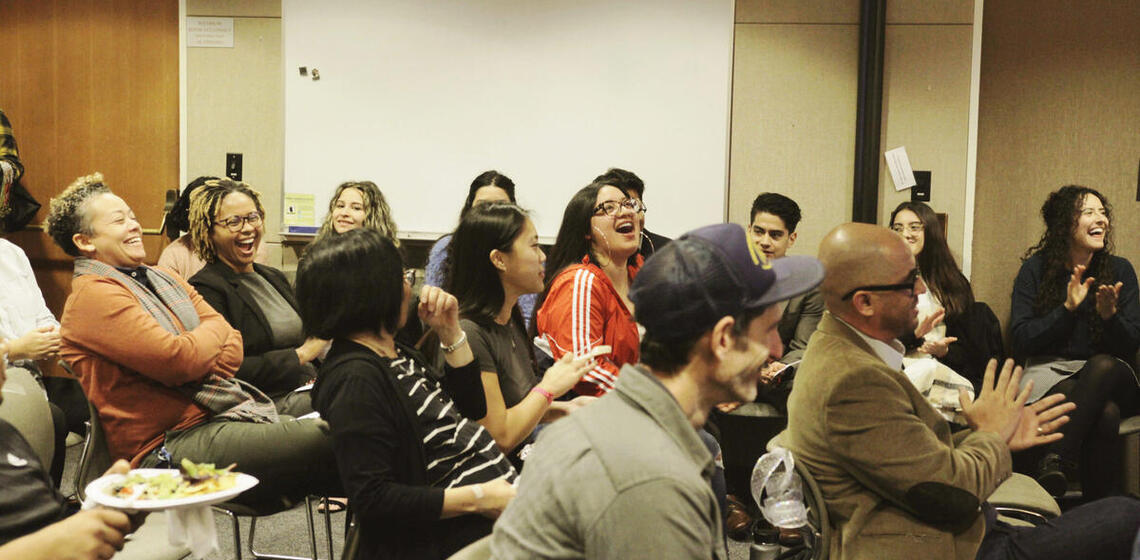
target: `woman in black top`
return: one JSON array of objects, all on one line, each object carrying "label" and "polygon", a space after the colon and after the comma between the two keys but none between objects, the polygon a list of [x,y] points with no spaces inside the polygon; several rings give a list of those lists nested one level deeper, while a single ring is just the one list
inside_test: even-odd
[{"label": "woman in black top", "polygon": [[569,352],[547,370],[541,380],[536,376],[533,350],[517,303],[521,295],[541,292],[543,288],[545,255],[539,245],[537,231],[533,223],[522,209],[510,203],[490,203],[474,207],[464,216],[450,243],[443,287],[459,299],[462,326],[467,333],[480,370],[487,403],[487,414],[478,421],[493,435],[503,451],[509,453],[527,440],[539,421],[556,419],[594,398],[581,396],[571,402],[553,401],[569,391],[591,367],[590,359],[577,359]]},{"label": "woman in black top", "polygon": [[244,359],[236,376],[258,388],[272,398],[280,413],[297,417],[312,412],[308,393],[294,391],[313,380],[317,371],[311,363],[325,348],[327,341],[305,337],[291,287],[281,271],[254,262],[264,229],[264,212],[258,193],[245,184],[227,179],[210,180],[193,194],[190,213],[190,233],[194,250],[208,264],[188,280],[207,302],[242,334]]},{"label": "woman in black top", "polygon": [[[969,282],[958,267],[945,238],[937,214],[923,202],[903,202],[895,208],[890,217],[890,227],[903,238],[912,252],[928,291],[919,297],[920,322],[925,319],[930,331],[921,336],[907,337],[902,340],[909,350],[931,356],[971,381],[979,394],[987,362],[991,359],[1003,360],[1004,354],[1000,323],[988,305],[975,299]],[[941,325],[929,323],[939,312],[943,313]]]},{"label": "woman in black top", "polygon": [[1125,259],[1112,255],[1111,232],[1111,208],[1102,194],[1088,187],[1066,186],[1051,194],[1040,211],[1047,227],[1039,242],[1028,250],[1014,285],[1011,310],[1011,331],[1014,357],[1027,364],[1022,383],[1032,379],[1034,388],[1030,401],[1050,393],[1062,393],[1078,406],[1070,415],[1071,421],[1059,430],[1064,439],[1049,446],[1035,473],[1044,487],[1055,495],[1065,492],[1066,478],[1072,479],[1079,464],[1083,497],[1094,498],[1117,492],[1121,486],[1119,425],[1121,417],[1136,414],[1138,387],[1132,366],[1140,343],[1140,294],[1132,265]]},{"label": "woman in black top", "polygon": [[494,519],[513,497],[516,472],[485,429],[472,419],[486,414],[478,367],[459,322],[457,299],[438,288],[424,286],[417,309],[420,319],[439,335],[446,363],[442,374],[426,366],[420,353],[395,341],[394,335],[407,319],[412,277],[404,276],[400,254],[391,241],[374,230],[360,229],[318,240],[308,250],[299,267],[297,290],[302,317],[308,334],[334,341],[313,391],[313,404],[330,426],[337,463],[361,530],[361,558],[444,559],[464,546],[490,533]]}]

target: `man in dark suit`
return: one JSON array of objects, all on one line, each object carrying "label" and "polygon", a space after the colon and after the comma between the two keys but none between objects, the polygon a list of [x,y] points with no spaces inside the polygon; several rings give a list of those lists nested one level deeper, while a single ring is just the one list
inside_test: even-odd
[{"label": "man in dark suit", "polygon": [[607,172],[595,178],[595,182],[602,182],[616,187],[623,191],[629,197],[635,199],[642,204],[643,209],[639,216],[642,235],[642,240],[638,252],[646,259],[656,251],[662,248],[672,240],[662,235],[653,233],[645,229],[645,204],[643,199],[645,187],[644,183],[635,173],[619,168],[610,168]]},{"label": "man in dark suit", "polygon": [[[772,404],[781,412],[786,412],[787,397],[791,390],[795,366],[801,358],[811,335],[815,331],[824,311],[823,301],[818,290],[814,290],[787,301],[779,327],[780,336],[786,350],[781,359],[772,361],[765,370],[759,394],[759,400]],[[769,260],[783,258],[796,241],[796,229],[802,217],[799,207],[795,201],[781,194],[768,192],[759,194],[752,205],[749,232],[753,241]]]},{"label": "man in dark suit", "polygon": [[1000,522],[986,500],[1011,473],[1011,452],[1059,440],[1057,431],[1073,407],[1057,394],[1025,406],[1030,386],[1019,390],[1020,370],[1009,361],[996,376],[996,362],[991,361],[976,401],[963,394],[961,405],[970,428],[954,432],[901,371],[904,348],[897,337],[916,328],[918,296],[927,290],[909,250],[901,238],[885,228],[868,224],[844,224],[827,234],[818,253],[826,271],[821,290],[827,310],[808,346],[788,403],[789,426],[776,443],[790,449],[818,483],[832,521],[830,557],[838,560],[931,558],[940,560],[1079,558],[1127,558],[1140,520],[1140,501],[1127,497],[1109,498],[1086,504],[1038,527],[1018,528]]}]

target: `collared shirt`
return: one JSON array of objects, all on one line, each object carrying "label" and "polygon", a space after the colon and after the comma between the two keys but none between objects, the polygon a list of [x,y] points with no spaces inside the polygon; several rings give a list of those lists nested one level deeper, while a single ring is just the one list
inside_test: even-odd
[{"label": "collared shirt", "polygon": [[614,390],[597,401],[544,429],[527,459],[516,498],[495,524],[491,547],[494,558],[653,558],[659,560],[726,559],[719,508],[709,483],[714,467],[713,458],[673,395],[645,367],[625,365]]},{"label": "collared shirt", "polygon": [[837,316],[832,315],[834,318],[853,331],[863,340],[868,344],[877,357],[893,369],[901,371],[902,370],[905,347],[899,340],[893,339],[889,343],[870,337]]},{"label": "collared shirt", "polygon": [[47,307],[40,291],[28,258],[18,246],[4,239],[0,239],[0,305],[0,339],[12,339],[20,337],[36,328],[47,326],[58,327],[59,323]]}]

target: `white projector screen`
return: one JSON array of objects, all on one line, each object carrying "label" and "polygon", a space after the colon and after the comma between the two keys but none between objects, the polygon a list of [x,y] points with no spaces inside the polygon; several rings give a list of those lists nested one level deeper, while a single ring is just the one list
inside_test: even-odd
[{"label": "white projector screen", "polygon": [[530,210],[542,237],[555,236],[564,207],[574,192],[611,166],[635,171],[646,182],[647,228],[670,236],[725,219],[734,5],[733,0],[283,0],[285,87],[285,149],[284,192],[316,195],[316,226],[323,220],[333,189],[345,180],[373,180],[385,193],[402,236],[429,238],[453,230],[470,181],[483,170],[496,169],[515,180],[520,205]]}]

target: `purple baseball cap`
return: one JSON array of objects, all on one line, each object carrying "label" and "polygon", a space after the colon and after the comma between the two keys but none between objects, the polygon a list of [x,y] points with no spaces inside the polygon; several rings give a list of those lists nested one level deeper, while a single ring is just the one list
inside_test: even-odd
[{"label": "purple baseball cap", "polygon": [[724,316],[734,316],[743,311],[762,307],[798,296],[817,288],[823,279],[823,266],[816,258],[803,256],[790,256],[769,261],[755,245],[742,227],[736,224],[716,224],[690,231],[654,253],[637,274],[629,293],[630,300],[634,303],[636,319],[652,337],[662,340],[675,340],[697,335],[709,329]]}]

